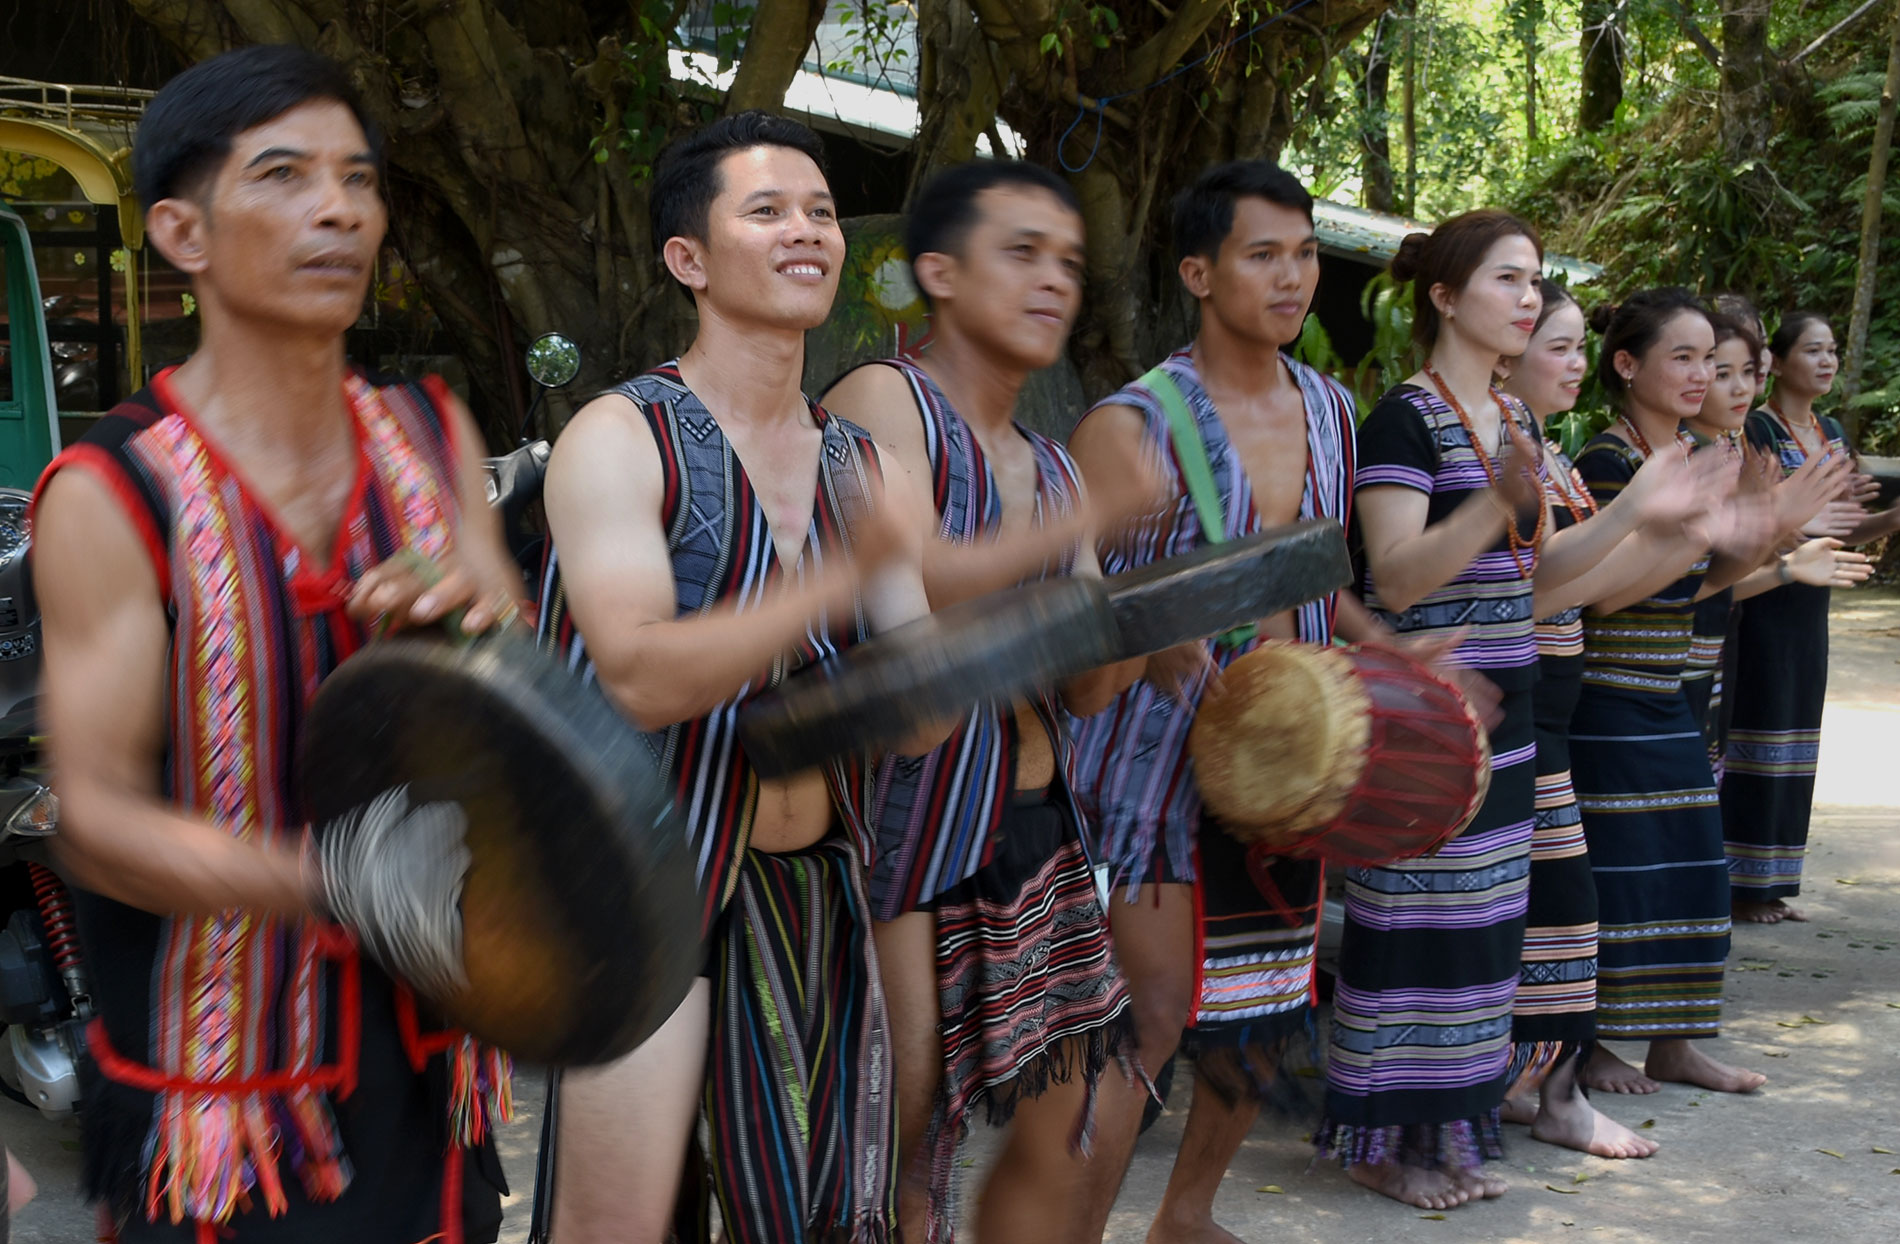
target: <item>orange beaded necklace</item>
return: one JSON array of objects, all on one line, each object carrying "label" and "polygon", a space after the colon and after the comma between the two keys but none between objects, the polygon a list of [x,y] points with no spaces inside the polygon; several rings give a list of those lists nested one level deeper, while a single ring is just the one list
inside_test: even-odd
[{"label": "orange beaded necklace", "polygon": [[[1466,412],[1448,385],[1428,361],[1422,369],[1459,420],[1491,487],[1497,487],[1498,470],[1489,452],[1481,443]],[[1540,495],[1535,528],[1528,543],[1521,537],[1515,516],[1507,523],[1506,534],[1512,557],[1523,578],[1533,578],[1537,553],[1543,537],[1548,511]],[[1510,410],[1499,390],[1493,385],[1488,392],[1499,408],[1501,420],[1510,419]],[[1503,451],[1507,435],[1501,421],[1499,438],[1500,457]],[[1531,555],[1531,564],[1527,567],[1519,552],[1528,549]]]}]

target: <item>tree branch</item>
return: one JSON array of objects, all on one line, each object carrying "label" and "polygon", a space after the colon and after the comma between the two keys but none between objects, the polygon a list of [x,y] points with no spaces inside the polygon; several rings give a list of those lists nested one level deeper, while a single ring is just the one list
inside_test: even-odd
[{"label": "tree branch", "polygon": [[187,59],[194,62],[214,55],[228,46],[223,34],[222,9],[210,0],[127,0],[129,7],[144,21],[153,27]]},{"label": "tree branch", "polygon": [[1711,65],[1719,70],[1722,65],[1722,54],[1701,28],[1682,0],[1669,0],[1676,14],[1678,25]]},{"label": "tree branch", "polygon": [[1886,0],[1866,0],[1863,4],[1787,60],[1789,66],[1797,65],[1826,44],[1881,6]]},{"label": "tree branch", "polygon": [[811,44],[826,5],[824,0],[759,0],[747,40],[725,101],[725,113],[730,114],[754,108],[771,110],[779,107]]},{"label": "tree branch", "polygon": [[1226,0],[1183,0],[1162,28],[1128,56],[1125,78],[1129,87],[1146,86],[1174,67],[1214,20],[1230,7]]}]

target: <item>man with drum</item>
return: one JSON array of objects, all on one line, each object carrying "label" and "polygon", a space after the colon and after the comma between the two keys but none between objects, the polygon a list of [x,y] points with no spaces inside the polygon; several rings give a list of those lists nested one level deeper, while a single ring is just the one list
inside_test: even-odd
[{"label": "man with drum", "polygon": [[[1112,1067],[1133,1034],[1069,784],[1069,736],[1063,710],[1085,715],[1100,710],[1142,668],[1139,661],[1110,666],[1012,705],[979,707],[930,756],[886,760],[874,806],[879,845],[870,890],[896,1045],[904,1176],[900,1205],[906,1239],[940,1240],[954,1232],[953,1185],[957,1148],[980,1104],[992,1124],[1011,1124],[979,1198],[973,1225],[983,1241],[1100,1240],[1121,1174],[1121,1163],[1085,1159],[1086,1121],[1096,1117],[1117,1135],[1138,1120],[1145,1091],[1125,1069]],[[931,344],[919,359],[893,358],[852,371],[826,395],[827,406],[873,433],[887,462],[899,465],[934,501],[933,531],[944,538],[925,553],[932,607],[1048,574],[1100,575],[1085,524],[1086,501],[1072,460],[1057,443],[1013,421],[1018,396],[1030,373],[1058,361],[1080,305],[1084,259],[1082,218],[1072,189],[1048,169],[1012,161],[984,161],[943,172],[919,192],[904,233],[914,277],[931,310]],[[988,579],[968,573],[965,555],[981,547],[1008,555],[990,559]]]},{"label": "man with drum", "polygon": [[[1123,900],[1110,903],[1115,949],[1133,1000],[1143,1066],[1155,1073],[1181,1047],[1194,1052],[1198,1078],[1181,1148],[1148,1238],[1155,1242],[1233,1238],[1212,1221],[1213,1198],[1273,1079],[1283,1048],[1309,1030],[1322,888],[1317,862],[1277,859],[1257,887],[1242,846],[1204,813],[1186,750],[1188,733],[1210,678],[1256,644],[1251,634],[1231,634],[1151,659],[1146,677],[1077,729],[1077,788]],[[1173,212],[1180,278],[1201,309],[1195,341],[1086,413],[1069,447],[1093,493],[1126,497],[1152,488],[1152,462],[1163,462],[1163,519],[1103,548],[1104,571],[1115,573],[1298,518],[1331,518],[1346,524],[1352,488],[1353,402],[1340,386],[1282,353],[1301,331],[1319,274],[1311,197],[1294,177],[1265,161],[1238,161],[1209,168],[1177,198]],[[1335,635],[1370,637],[1380,629],[1349,592],[1341,591],[1261,623],[1267,635],[1326,645]],[[1116,1142],[1124,1163],[1132,1149],[1132,1129]],[[1194,494],[1213,500],[1204,518]]]},{"label": "man with drum", "polygon": [[[45,701],[61,798],[60,863],[75,885],[98,1018],[89,1034],[101,1081],[88,1086],[84,1118],[89,1188],[122,1241],[494,1241],[502,1175],[486,1132],[506,1108],[506,1063],[467,1040],[419,1031],[413,1000],[321,915],[322,883],[292,770],[301,725],[320,682],[370,636],[370,624],[428,624],[465,605],[463,628],[480,631],[513,608],[521,586],[483,499],[477,427],[441,384],[375,384],[349,369],[342,335],[359,316],[386,224],[378,140],[341,69],[300,48],[260,46],[211,58],[161,90],[141,120],[133,167],[153,245],[190,279],[202,331],[198,350],[113,411],[50,466],[36,501],[35,584],[46,627]],[[416,825],[397,798],[392,833]]]},{"label": "man with drum", "polygon": [[739,710],[790,672],[928,610],[920,569],[926,517],[902,473],[883,468],[870,438],[801,394],[804,335],[829,315],[845,250],[816,135],[786,119],[751,112],[726,117],[674,143],[658,161],[650,199],[655,251],[697,307],[699,331],[686,353],[588,403],[565,429],[551,459],[545,495],[553,552],[543,583],[543,631],[650,739],[687,820],[702,892],[707,975],[661,1029],[630,1056],[601,1069],[565,1073],[559,1095],[552,1238],[561,1244],[644,1243],[664,1238],[703,1095],[714,1187],[727,1240],[778,1244],[812,1238],[887,1239],[894,1215],[895,1134],[890,1040],[864,893],[869,767],[856,758],[774,781],[756,774],[736,733]]}]

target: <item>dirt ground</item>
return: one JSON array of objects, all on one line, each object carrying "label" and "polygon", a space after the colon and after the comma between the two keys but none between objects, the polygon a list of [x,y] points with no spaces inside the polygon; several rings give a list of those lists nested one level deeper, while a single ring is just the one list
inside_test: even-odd
[{"label": "dirt ground", "polygon": [[[1611,1240],[1666,1244],[1730,1244],[1740,1238],[1875,1244],[1900,1238],[1900,841],[1900,593],[1857,591],[1835,597],[1832,667],[1817,810],[1801,905],[1812,923],[1743,927],[1736,932],[1719,1057],[1769,1074],[1768,1087],[1743,1099],[1672,1086],[1647,1099],[1598,1095],[1602,1109],[1662,1143],[1661,1153],[1646,1161],[1614,1162],[1542,1145],[1521,1129],[1507,1129],[1506,1197],[1436,1215],[1387,1202],[1348,1183],[1335,1168],[1309,1170],[1308,1119],[1263,1119],[1232,1166],[1216,1204],[1221,1222],[1245,1240],[1279,1244]],[[0,1102],[0,1134],[42,1182],[42,1197],[14,1223],[14,1239],[24,1244],[91,1240],[92,1220],[76,1201],[77,1131]],[[1165,1183],[1190,1096],[1184,1076],[1163,1119],[1142,1140],[1106,1237],[1113,1244],[1139,1244]],[[523,1117],[503,1133],[503,1157],[516,1187],[502,1241],[525,1241],[540,1097],[539,1083],[522,1083]],[[994,1138],[977,1136],[969,1179],[980,1179]]]}]

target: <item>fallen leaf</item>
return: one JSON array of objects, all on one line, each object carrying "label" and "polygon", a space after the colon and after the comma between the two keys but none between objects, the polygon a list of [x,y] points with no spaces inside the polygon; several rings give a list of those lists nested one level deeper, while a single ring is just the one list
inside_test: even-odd
[{"label": "fallen leaf", "polygon": [[1900,1009],[1900,1002],[1890,1002],[1886,1004],[1889,1008]]},{"label": "fallen leaf", "polygon": [[1547,1184],[1546,1187],[1550,1191],[1566,1195],[1576,1195],[1580,1194],[1580,1190],[1573,1188],[1561,1188]]},{"label": "fallen leaf", "polygon": [[1788,1052],[1774,1051],[1763,1051],[1764,1056],[1775,1058],[1786,1058],[1790,1056]]},{"label": "fallen leaf", "polygon": [[1260,1186],[1256,1192],[1272,1194],[1284,1194],[1284,1189],[1277,1185],[1269,1185]]},{"label": "fallen leaf", "polygon": [[1817,1152],[1838,1159],[1844,1159],[1844,1153],[1830,1149],[1822,1148],[1815,1151]]},{"label": "fallen leaf", "polygon": [[1879,1146],[1875,1146],[1871,1148],[1873,1153],[1891,1155],[1895,1153],[1894,1150]]},{"label": "fallen leaf", "polygon": [[1639,1129],[1650,1129],[1654,1128],[1656,1124],[1656,1120],[1652,1118],[1643,1122],[1639,1125]]},{"label": "fallen leaf", "polygon": [[[1446,1221],[1446,1215],[1439,1213],[1420,1214],[1421,1219],[1436,1221]],[[1900,1171],[1895,1172],[1900,1174]]]},{"label": "fallen leaf", "polygon": [[1592,1177],[1584,1173],[1580,1173],[1574,1176],[1574,1183],[1581,1184],[1586,1182]]},{"label": "fallen leaf", "polygon": [[1801,1018],[1803,1023],[1824,1026],[1831,1022],[1829,1021],[1804,1014]]},{"label": "fallen leaf", "polygon": [[1835,878],[1837,884],[1852,886],[1860,884],[1859,879],[1839,878]]}]

